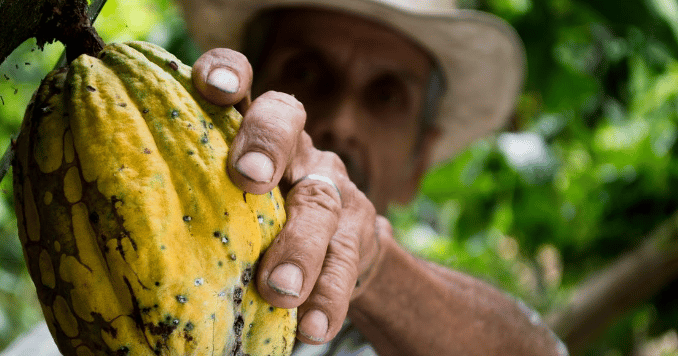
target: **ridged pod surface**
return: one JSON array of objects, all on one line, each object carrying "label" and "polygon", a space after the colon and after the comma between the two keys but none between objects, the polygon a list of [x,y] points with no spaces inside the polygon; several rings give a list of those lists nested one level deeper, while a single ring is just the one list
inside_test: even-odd
[{"label": "ridged pod surface", "polygon": [[47,324],[62,354],[70,356],[107,355],[290,355],[296,330],[296,311],[271,307],[258,294],[252,281],[258,258],[280,230],[286,218],[279,190],[259,196],[244,193],[233,185],[226,173],[227,150],[242,119],[235,109],[209,105],[192,86],[191,69],[160,47],[141,42],[108,45],[96,58],[82,54],[66,68],[48,74],[29,107],[15,147],[14,186],[18,225],[27,264],[39,296]]}]

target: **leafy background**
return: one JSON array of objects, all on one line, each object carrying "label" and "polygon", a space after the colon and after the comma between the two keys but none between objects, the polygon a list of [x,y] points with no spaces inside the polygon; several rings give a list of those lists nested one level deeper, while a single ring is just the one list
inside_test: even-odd
[{"label": "leafy background", "polygon": [[[674,0],[614,1],[546,0],[463,0],[461,6],[495,13],[514,25],[524,42],[528,61],[528,78],[508,130],[474,144],[448,164],[430,170],[422,183],[417,199],[407,206],[393,206],[389,212],[401,243],[418,255],[477,276],[524,300],[547,318],[571,301],[581,283],[641,244],[655,228],[678,211],[678,110],[678,2]],[[625,309],[578,353],[590,355],[678,355],[678,281],[671,282],[650,298]],[[25,270],[13,209],[10,174],[0,182],[0,349],[41,320],[33,285]],[[136,39],[158,43],[191,64],[200,53],[188,38],[177,5],[169,0],[109,0],[95,25],[106,42]],[[44,51],[37,50],[34,41],[28,41],[0,66],[0,149],[4,149],[18,130],[27,102],[43,76],[54,66],[63,47],[59,44],[48,45]]]}]

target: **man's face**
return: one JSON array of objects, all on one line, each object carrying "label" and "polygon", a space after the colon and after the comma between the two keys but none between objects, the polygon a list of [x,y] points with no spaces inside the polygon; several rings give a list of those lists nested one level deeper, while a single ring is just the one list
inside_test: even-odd
[{"label": "man's face", "polygon": [[311,10],[286,12],[276,30],[276,37],[255,75],[254,95],[269,90],[275,90],[292,94],[303,104],[307,113],[306,129],[317,148],[336,152],[346,164],[351,179],[372,201],[378,212],[383,213],[390,200],[406,201],[412,196],[424,167],[428,145],[417,146],[422,133],[420,120],[425,93],[431,69],[431,61],[425,52],[403,36],[389,29],[353,16]]}]

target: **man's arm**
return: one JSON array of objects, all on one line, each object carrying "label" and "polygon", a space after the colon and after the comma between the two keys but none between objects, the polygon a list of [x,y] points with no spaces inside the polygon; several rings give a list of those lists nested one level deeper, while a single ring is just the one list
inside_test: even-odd
[{"label": "man's arm", "polygon": [[416,258],[407,253],[389,236],[381,236],[382,249],[380,261],[368,285],[350,304],[349,317],[381,355],[567,355],[566,348],[542,322],[537,313],[485,283],[471,277]]}]

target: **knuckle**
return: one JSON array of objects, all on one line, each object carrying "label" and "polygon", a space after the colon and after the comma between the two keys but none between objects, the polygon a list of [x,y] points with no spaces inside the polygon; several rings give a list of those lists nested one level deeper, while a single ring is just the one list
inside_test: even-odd
[{"label": "knuckle", "polygon": [[240,52],[229,49],[227,49],[228,57],[230,57],[231,60],[239,62],[248,63],[250,63],[249,62],[246,56]]},{"label": "knuckle", "polygon": [[347,304],[352,292],[352,287],[355,282],[352,277],[347,279],[347,273],[342,273],[338,270],[332,271],[326,268],[319,277],[313,293],[309,298],[309,302],[318,306],[332,306],[326,309],[330,318],[335,317],[339,314],[345,313],[344,309],[337,306]]},{"label": "knuckle", "polygon": [[291,108],[295,110],[305,111],[302,103],[293,96],[289,94],[277,91],[269,91],[261,95],[267,97],[268,99],[282,104]]},{"label": "knuckle", "polygon": [[313,210],[325,211],[337,216],[341,209],[341,205],[333,187],[328,184],[307,180],[303,180],[295,185],[288,198],[288,204],[298,205],[302,205]]},{"label": "knuckle", "polygon": [[338,233],[336,237],[331,240],[328,249],[326,260],[326,266],[328,270],[338,272],[337,277],[354,275],[357,271],[357,265],[359,261],[358,244],[354,235],[355,234],[346,234]]},{"label": "knuckle", "polygon": [[207,51],[204,55],[205,56],[215,63],[241,62],[248,62],[247,57],[243,54],[234,50],[227,48],[215,48]]},{"label": "knuckle", "polygon": [[247,131],[251,132],[251,135],[249,136],[250,144],[255,144],[267,150],[274,149],[285,145],[289,130],[286,125],[282,124],[280,119],[268,117],[270,118],[262,118],[248,126]]},{"label": "knuckle", "polygon": [[324,162],[329,165],[332,170],[342,172],[340,173],[345,174],[345,166],[339,155],[334,152],[330,151],[320,151],[320,159]]},{"label": "knuckle", "polygon": [[296,107],[290,104],[285,96],[290,97],[286,93],[279,96],[267,92],[256,99],[251,105],[246,116],[246,120],[243,124],[260,126],[275,133],[285,134],[288,136],[297,136],[302,130],[306,117],[303,107]]},{"label": "knuckle", "polygon": [[345,188],[347,197],[345,203],[346,207],[352,210],[357,211],[361,214],[366,215],[372,217],[376,215],[376,209],[369,199],[352,181],[348,181]]}]

